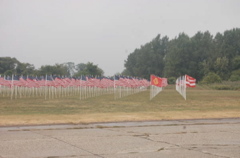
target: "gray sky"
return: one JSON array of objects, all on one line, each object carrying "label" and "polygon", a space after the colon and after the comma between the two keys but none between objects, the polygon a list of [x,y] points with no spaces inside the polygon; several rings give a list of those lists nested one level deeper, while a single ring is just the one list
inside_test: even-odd
[{"label": "gray sky", "polygon": [[167,36],[171,39],[177,36],[179,33],[184,32],[191,37],[199,31],[210,31],[213,36],[218,32],[222,33],[226,30],[238,27],[240,27],[240,22],[239,18],[240,12],[240,0],[0,0],[0,57],[10,56],[15,57],[21,62],[27,62],[33,64],[38,68],[42,65],[54,65],[55,63],[74,62],[74,64],[92,62],[104,70],[105,75],[112,75],[124,69],[124,60],[126,60],[128,55],[141,46],[150,41],[159,34],[162,36]]}]

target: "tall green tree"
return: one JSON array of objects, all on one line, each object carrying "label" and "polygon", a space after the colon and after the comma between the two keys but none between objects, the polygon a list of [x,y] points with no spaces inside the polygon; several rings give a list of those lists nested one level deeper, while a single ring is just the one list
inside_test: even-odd
[{"label": "tall green tree", "polygon": [[13,75],[11,74],[18,75],[31,75],[35,74],[35,69],[34,65],[27,63],[23,63],[19,62],[16,58],[6,57],[0,57],[0,74],[9,75]]},{"label": "tall green tree", "polygon": [[76,71],[75,76],[88,75],[95,76],[93,77],[97,76],[101,76],[105,73],[104,72],[100,67],[99,69],[98,65],[95,65],[91,62],[86,63],[88,64],[81,63],[76,66],[77,73]]},{"label": "tall green tree", "polygon": [[125,62],[125,72],[133,76],[138,76],[148,78],[151,73],[161,76],[170,77],[177,77],[181,75],[187,74],[196,78],[198,82],[203,79],[207,75],[210,73],[214,73],[220,77],[224,80],[228,80],[234,70],[234,76],[240,68],[239,64],[240,58],[240,28],[235,28],[237,29],[227,30],[222,34],[218,32],[214,38],[209,31],[203,32],[198,32],[192,37],[190,37],[184,33],[181,33],[175,38],[169,41],[167,37],[161,39],[159,35],[150,42],[139,48],[130,54]]},{"label": "tall green tree", "polygon": [[71,76],[73,76],[74,75],[76,71],[76,67],[74,63],[75,62],[67,62],[63,64],[67,69],[68,74]]},{"label": "tall green tree", "polygon": [[57,64],[53,65],[47,65],[41,66],[37,73],[39,75],[44,75],[42,76],[49,75],[57,75],[66,76],[70,76],[70,75],[67,68],[64,64]]},{"label": "tall green tree", "polygon": [[226,57],[218,57],[215,62],[214,65],[216,74],[220,76],[222,78],[220,79],[227,80],[231,74],[230,72],[229,74],[229,59]]},{"label": "tall green tree", "polygon": [[166,55],[167,49],[168,37],[164,36],[166,37],[161,38],[161,36],[157,35],[152,41],[146,44],[139,49],[135,49],[135,51],[129,55],[124,65],[126,69],[125,71],[132,76],[136,76],[145,78],[149,78],[150,75],[153,74],[160,76],[163,76],[164,64],[164,60]]},{"label": "tall green tree", "polygon": [[[191,39],[191,43],[192,53],[191,63],[190,67],[192,67],[189,75],[195,76],[194,77],[198,80],[200,80],[206,75],[213,70],[209,67],[210,65],[208,64],[212,64],[212,63],[210,59],[214,51],[213,36],[207,31],[203,33],[201,32],[196,33]],[[211,65],[211,66],[212,67],[214,65]]]},{"label": "tall green tree", "polygon": [[36,75],[36,71],[34,65],[33,64],[25,63],[19,63],[17,67],[16,68],[16,74],[21,75],[26,75],[24,76],[31,75]]},{"label": "tall green tree", "polygon": [[180,33],[179,36],[171,41],[170,42],[167,49],[168,51],[166,55],[165,68],[165,76],[170,77],[177,77],[181,75],[187,74],[191,75],[191,69],[192,69],[194,64],[195,64],[192,59],[193,56],[191,46],[191,41],[189,37],[189,36],[184,33]]},{"label": "tall green tree", "polygon": [[7,57],[0,57],[0,74],[10,75],[15,74],[16,74],[16,69],[20,62],[15,58]]}]

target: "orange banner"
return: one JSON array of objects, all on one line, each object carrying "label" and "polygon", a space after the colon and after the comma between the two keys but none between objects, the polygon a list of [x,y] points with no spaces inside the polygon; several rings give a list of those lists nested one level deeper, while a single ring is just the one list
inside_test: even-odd
[{"label": "orange banner", "polygon": [[154,75],[151,75],[151,85],[158,86],[158,87],[162,87],[162,79],[161,78]]}]

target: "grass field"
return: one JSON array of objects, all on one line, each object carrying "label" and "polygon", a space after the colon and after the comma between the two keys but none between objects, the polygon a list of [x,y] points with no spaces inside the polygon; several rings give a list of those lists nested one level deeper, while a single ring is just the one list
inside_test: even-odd
[{"label": "grass field", "polygon": [[107,95],[81,100],[77,97],[72,97],[57,99],[31,98],[14,99],[12,100],[8,97],[0,97],[0,126],[11,125],[40,124],[77,123],[104,122],[127,121],[159,120],[182,119],[209,118],[219,118],[240,117],[240,91],[220,90],[213,90],[205,89],[200,87],[187,89],[187,100],[184,100],[180,94],[176,91],[174,86],[168,86],[154,98],[150,102],[149,97],[149,90],[116,100],[115,101],[113,95]]}]

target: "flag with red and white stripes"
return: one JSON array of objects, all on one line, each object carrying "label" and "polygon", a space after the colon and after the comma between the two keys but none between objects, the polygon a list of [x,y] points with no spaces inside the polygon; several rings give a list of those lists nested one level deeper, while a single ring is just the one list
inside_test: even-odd
[{"label": "flag with red and white stripes", "polygon": [[196,79],[188,75],[185,75],[186,85],[188,87],[196,87]]}]

